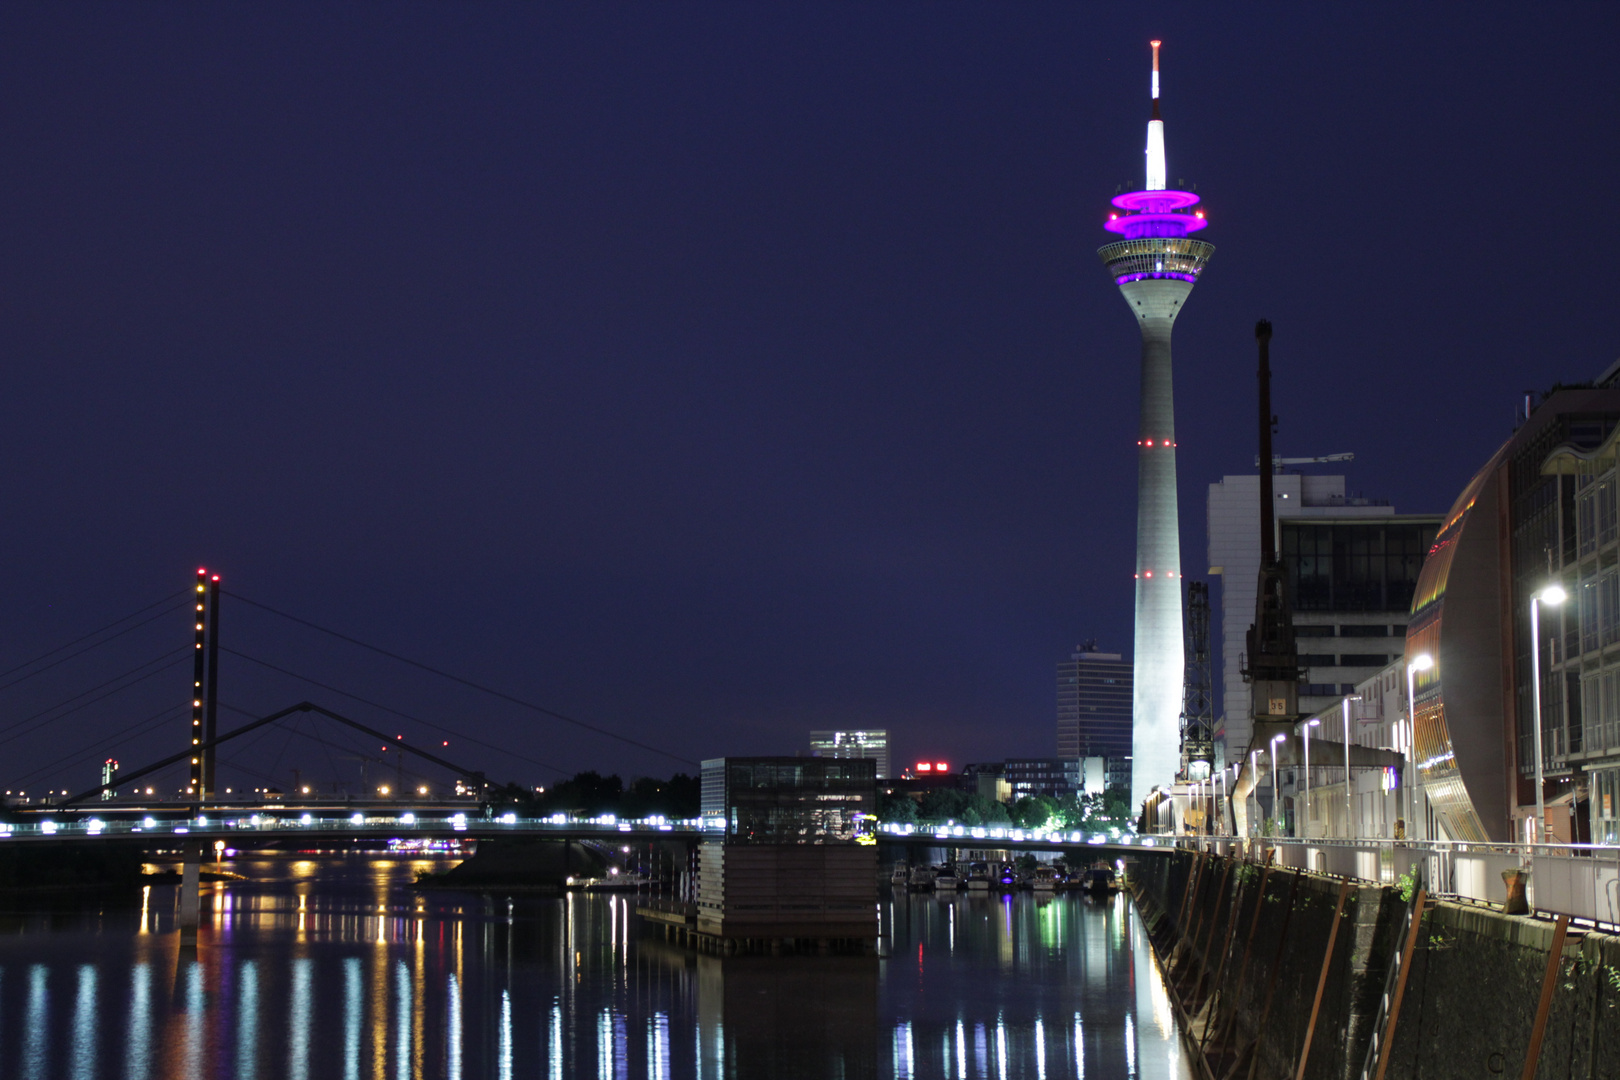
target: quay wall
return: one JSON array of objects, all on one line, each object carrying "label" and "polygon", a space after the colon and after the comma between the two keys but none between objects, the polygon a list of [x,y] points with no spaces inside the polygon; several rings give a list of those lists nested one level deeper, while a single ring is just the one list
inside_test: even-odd
[{"label": "quay wall", "polygon": [[[1342,879],[1255,864],[1228,857],[1169,851],[1139,854],[1130,876],[1134,893],[1195,1042],[1207,1026],[1214,1033],[1203,1041],[1217,1076],[1241,1053],[1258,1058],[1255,1077],[1294,1077],[1304,1044]],[[1505,915],[1483,907],[1443,902],[1429,904],[1422,917],[1394,1037],[1387,1076],[1441,1080],[1523,1075],[1554,932],[1552,919]],[[1376,1026],[1389,970],[1405,940],[1401,932],[1408,907],[1399,887],[1355,882],[1349,888],[1304,1076],[1310,1080],[1352,1080],[1359,1077]],[[1620,937],[1572,928],[1563,949],[1536,1074],[1542,1080],[1620,1080]]]}]

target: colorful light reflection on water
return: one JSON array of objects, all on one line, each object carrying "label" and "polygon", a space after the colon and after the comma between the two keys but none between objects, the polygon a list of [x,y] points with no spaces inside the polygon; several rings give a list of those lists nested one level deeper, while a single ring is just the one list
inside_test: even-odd
[{"label": "colorful light reflection on water", "polygon": [[728,1078],[732,1077],[1178,1078],[1188,1076],[1165,992],[1137,919],[1123,898],[1099,907],[1082,898],[897,896],[880,904],[883,957],[708,957],[675,948],[632,914],[633,896],[599,895],[535,898],[415,892],[406,887],[424,860],[356,856],[309,859],[243,858],[232,867],[252,880],[204,887],[204,922],[194,945],[181,942],[173,887],[152,888],[128,906],[0,914],[0,1076],[136,1080],[203,1077],[402,1080],[442,1077]]}]

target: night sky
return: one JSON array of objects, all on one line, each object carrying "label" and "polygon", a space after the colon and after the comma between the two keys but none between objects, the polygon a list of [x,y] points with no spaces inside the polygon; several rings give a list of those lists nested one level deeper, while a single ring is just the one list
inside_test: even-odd
[{"label": "night sky", "polygon": [[[243,660],[242,653],[451,729],[451,759],[536,785],[580,769],[664,775],[715,754],[793,753],[814,727],[887,726],[897,759],[987,760],[1053,751],[1054,665],[1084,639],[1131,651],[1138,330],[1096,256],[1110,195],[1141,183],[1150,37],[1162,37],[1169,171],[1205,196],[1216,254],[1175,332],[1184,572],[1203,577],[1206,484],[1254,468],[1254,320],[1271,317],[1280,454],[1355,453],[1349,487],[1408,512],[1441,512],[1510,429],[1521,392],[1592,377],[1617,358],[1620,5],[718,4],[48,5],[0,7],[0,668],[10,668],[183,589],[207,565],[237,594],[674,753],[660,757],[460,687],[226,598],[222,725],[308,698],[423,743],[439,732]],[[21,683],[0,676],[0,782],[86,788],[108,752],[131,766],[183,748],[188,730],[189,616],[179,609]],[[327,744],[280,732],[227,755],[226,783],[353,777],[368,741],[325,733]]]}]

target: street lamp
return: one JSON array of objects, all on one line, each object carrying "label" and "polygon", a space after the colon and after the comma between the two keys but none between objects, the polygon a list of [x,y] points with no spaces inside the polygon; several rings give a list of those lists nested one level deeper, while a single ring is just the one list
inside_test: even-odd
[{"label": "street lamp", "polygon": [[1283,825],[1283,793],[1277,783],[1277,743],[1283,742],[1289,735],[1272,735],[1272,819],[1277,825],[1279,830]]},{"label": "street lamp", "polygon": [[1250,787],[1255,794],[1256,808],[1259,809],[1258,793],[1259,787],[1257,758],[1259,750],[1251,751],[1251,774],[1256,778]]},{"label": "street lamp", "polygon": [[1416,776],[1412,774],[1414,769],[1415,717],[1415,672],[1431,669],[1434,662],[1428,653],[1416,655],[1407,666],[1408,684],[1408,709],[1406,739],[1407,778],[1403,784],[1406,789],[1407,810],[1406,815],[1408,838],[1415,838],[1415,800],[1413,790]]},{"label": "street lamp", "polygon": [[1532,647],[1532,699],[1535,769],[1536,821],[1534,835],[1537,843],[1546,843],[1545,830],[1546,826],[1544,796],[1541,690],[1540,665],[1539,604],[1555,607],[1565,602],[1567,594],[1560,584],[1552,583],[1530,597],[1530,612]]},{"label": "street lamp", "polygon": [[1309,759],[1309,729],[1320,724],[1319,718],[1311,718],[1302,727],[1304,754],[1304,797],[1305,807],[1304,830],[1304,838],[1310,839],[1311,805],[1309,797],[1310,764]]},{"label": "street lamp", "polygon": [[1353,839],[1355,835],[1354,830],[1353,796],[1351,784],[1350,745],[1350,701],[1363,700],[1360,694],[1345,695],[1342,705],[1343,715],[1346,803],[1347,812],[1346,825],[1346,839]]}]

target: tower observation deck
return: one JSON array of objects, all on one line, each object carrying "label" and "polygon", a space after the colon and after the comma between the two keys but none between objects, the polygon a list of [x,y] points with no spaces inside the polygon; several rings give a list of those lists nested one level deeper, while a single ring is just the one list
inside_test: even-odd
[{"label": "tower observation deck", "polygon": [[1184,682],[1183,599],[1180,567],[1171,346],[1172,325],[1215,249],[1190,235],[1208,226],[1197,193],[1167,189],[1163,122],[1159,104],[1159,41],[1152,41],[1152,112],[1148,127],[1145,189],[1115,196],[1106,229],[1124,238],[1099,248],[1099,254],[1137,320],[1141,333],[1141,406],[1138,437],[1138,542],[1135,575],[1135,641],[1132,722],[1132,805],[1139,808],[1155,786],[1169,786],[1180,767],[1179,723]]}]

